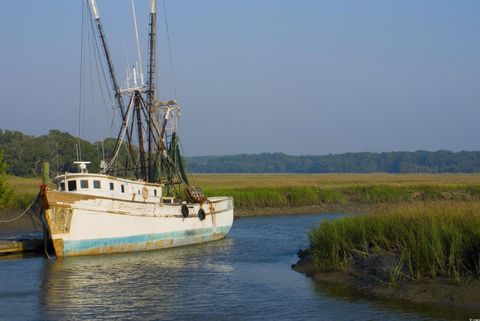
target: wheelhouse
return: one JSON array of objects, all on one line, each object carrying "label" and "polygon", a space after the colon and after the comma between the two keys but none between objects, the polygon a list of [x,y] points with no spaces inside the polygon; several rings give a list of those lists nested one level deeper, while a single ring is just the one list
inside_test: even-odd
[{"label": "wheelhouse", "polygon": [[157,203],[162,201],[162,184],[147,183],[141,180],[136,181],[118,178],[106,175],[85,173],[67,173],[58,176],[53,180],[56,182],[58,191],[87,195],[97,196],[122,200]]}]

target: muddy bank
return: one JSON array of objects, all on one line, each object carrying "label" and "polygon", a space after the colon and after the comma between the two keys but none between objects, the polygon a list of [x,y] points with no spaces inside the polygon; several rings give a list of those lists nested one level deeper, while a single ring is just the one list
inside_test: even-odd
[{"label": "muddy bank", "polygon": [[0,235],[4,234],[14,233],[31,232],[42,231],[42,224],[40,218],[31,210],[24,214],[23,216],[19,217],[23,212],[25,210],[17,209],[0,209]]},{"label": "muddy bank", "polygon": [[384,299],[403,301],[452,309],[460,309],[480,315],[480,279],[462,279],[458,280],[438,277],[433,279],[424,279],[420,281],[416,281],[400,277],[394,283],[390,282],[392,273],[398,268],[398,257],[391,255],[370,255],[365,257],[360,255],[352,260],[352,264],[347,268],[341,271],[314,271],[310,250],[305,250],[298,253],[299,261],[291,267],[296,271],[305,274],[316,281],[339,286],[347,286],[375,296]]},{"label": "muddy bank", "polygon": [[331,213],[365,213],[384,209],[392,206],[395,204],[387,204],[383,203],[375,204],[348,203],[346,204],[323,204],[307,206],[289,207],[260,207],[249,209],[235,208],[234,212],[235,218],[257,216],[289,215],[294,214],[308,214]]}]

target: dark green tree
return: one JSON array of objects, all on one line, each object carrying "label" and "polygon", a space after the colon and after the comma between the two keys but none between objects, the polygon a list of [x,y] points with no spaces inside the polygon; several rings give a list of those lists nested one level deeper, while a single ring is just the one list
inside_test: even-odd
[{"label": "dark green tree", "polygon": [[14,189],[10,187],[7,180],[7,176],[5,171],[8,165],[4,162],[3,157],[3,152],[4,151],[0,150],[0,208],[2,208],[6,207],[12,202],[14,191]]}]

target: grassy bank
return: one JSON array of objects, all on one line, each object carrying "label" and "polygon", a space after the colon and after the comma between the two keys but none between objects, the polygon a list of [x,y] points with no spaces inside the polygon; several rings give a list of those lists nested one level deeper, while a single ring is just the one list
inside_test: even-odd
[{"label": "grassy bank", "polygon": [[456,200],[463,201],[480,200],[480,174],[406,174],[402,175],[390,174],[300,174],[226,175],[209,175],[205,174],[193,176],[193,183],[202,187],[207,195],[225,195],[234,197],[236,209],[242,211],[259,211],[263,208],[280,208],[284,210],[318,205],[322,205],[327,210],[331,208],[339,209],[369,206],[373,208],[380,204],[405,203],[433,200]]},{"label": "grassy bank", "polygon": [[480,185],[422,185],[400,186],[378,185],[327,188],[310,186],[301,187],[297,186],[285,187],[260,187],[225,189],[211,188],[204,190],[207,195],[228,195],[234,198],[236,208],[242,210],[252,210],[260,208],[291,208],[315,205],[346,206],[351,207],[357,205],[375,205],[387,203],[411,203],[421,201],[445,200],[466,201],[480,200]]},{"label": "grassy bank", "polygon": [[314,271],[339,270],[346,270],[360,257],[379,255],[396,258],[394,266],[391,270],[390,281],[394,281],[400,278],[418,280],[426,278],[443,277],[454,278],[458,280],[462,277],[480,277],[480,202],[462,202],[442,201],[440,202],[426,202],[410,204],[403,204],[381,213],[350,217],[322,223],[310,232],[310,238]]}]

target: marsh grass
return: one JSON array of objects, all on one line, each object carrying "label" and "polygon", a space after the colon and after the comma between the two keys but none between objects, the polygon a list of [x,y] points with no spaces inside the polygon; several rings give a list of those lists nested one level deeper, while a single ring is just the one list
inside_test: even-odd
[{"label": "marsh grass", "polygon": [[372,186],[360,186],[329,188],[323,188],[312,186],[266,187],[254,187],[230,189],[209,188],[204,190],[207,196],[222,195],[233,196],[236,208],[244,210],[266,207],[295,207],[317,205],[342,205],[349,204],[353,205],[360,204],[365,205],[410,203],[421,201],[455,200],[457,201],[480,200],[479,188],[475,185],[469,186],[418,185],[406,186],[370,185]]},{"label": "marsh grass", "polygon": [[[194,174],[191,179],[194,185],[202,187],[207,196],[233,196],[236,209],[244,210],[258,209],[266,207],[277,208],[289,208],[305,206],[332,205],[350,205],[354,206],[360,204],[373,205],[381,203],[397,203],[434,200],[480,200],[480,174],[474,174],[363,174],[216,174]],[[21,204],[27,203],[37,195],[40,178],[25,178],[9,176],[9,182],[15,189],[16,203]]]},{"label": "marsh grass", "polygon": [[322,189],[315,187],[295,187],[261,187],[230,189],[204,189],[207,196],[221,195],[232,196],[234,199],[235,207],[241,209],[252,209],[266,207],[295,207],[317,205],[324,203],[333,204],[344,204],[347,199],[345,195],[339,191],[331,189]]},{"label": "marsh grass", "polygon": [[381,213],[349,217],[322,223],[311,231],[309,235],[313,257],[314,269],[318,271],[323,270],[348,268],[352,261],[353,256],[359,253],[366,255],[377,253],[385,253],[399,257],[400,263],[392,276],[392,281],[398,278],[400,274],[415,280],[437,276],[452,277],[458,279],[463,276],[472,277],[480,277],[480,202],[443,201],[408,204],[403,204]]},{"label": "marsh grass", "polygon": [[409,203],[419,201],[444,200],[480,200],[480,174],[387,174],[379,173],[377,174],[236,174],[195,174],[192,178],[195,184],[202,187],[208,196],[219,195],[233,196],[236,208],[244,210],[255,209],[263,207],[292,207],[318,205],[331,205],[360,204],[373,205],[381,203]]}]

